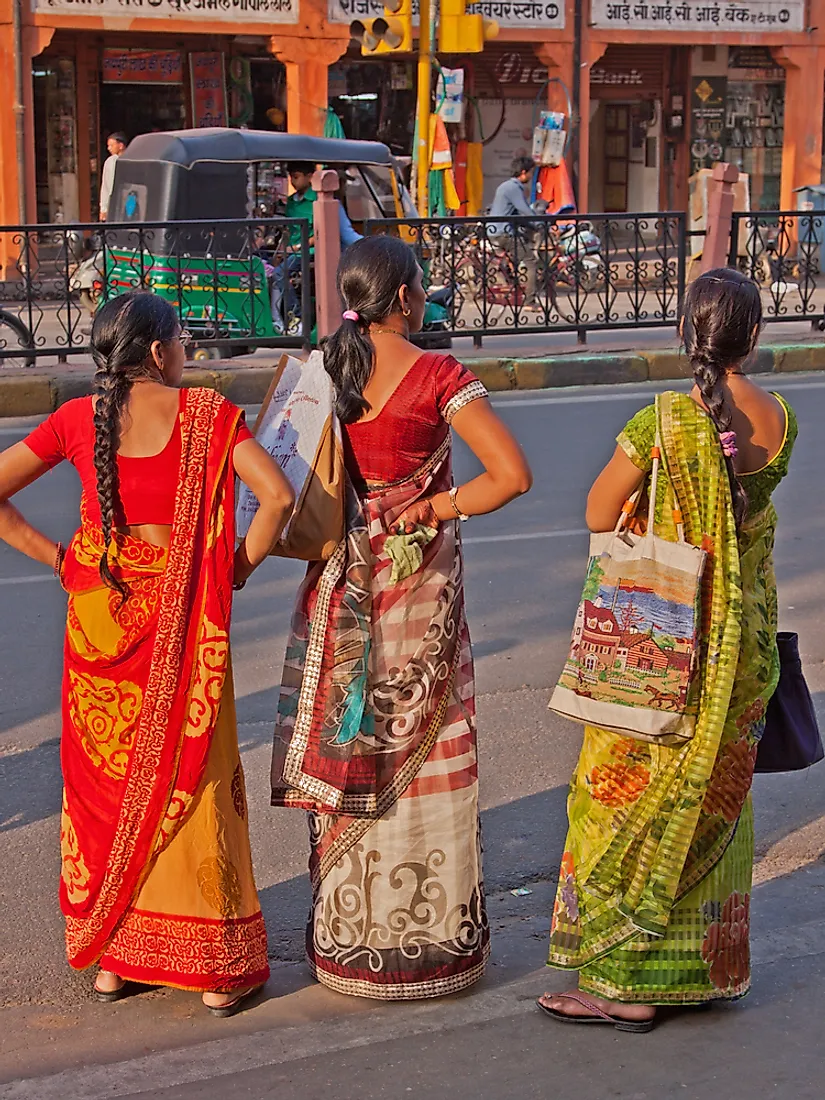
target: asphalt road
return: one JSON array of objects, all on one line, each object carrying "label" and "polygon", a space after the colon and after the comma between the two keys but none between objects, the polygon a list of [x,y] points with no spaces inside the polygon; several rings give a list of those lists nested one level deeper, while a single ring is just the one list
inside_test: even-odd
[{"label": "asphalt road", "polygon": [[[332,994],[311,983],[302,965],[307,846],[303,814],[268,808],[268,755],[285,632],[301,565],[268,561],[237,599],[232,637],[240,733],[249,794],[256,874],[269,932],[273,971],[265,999],[231,1022],[207,1019],[194,995],[160,990],[108,1007],[89,1002],[90,974],[73,974],[65,963],[58,906],[59,700],[63,597],[53,580],[31,563],[0,546],[0,1083],[0,1097],[261,1097],[287,1092],[303,1100],[335,1093],[342,1097],[541,1097],[561,1091],[583,1100],[724,1094],[731,1098],[773,1096],[783,1087],[804,1098],[823,1095],[818,1075],[821,1011],[825,1005],[825,863],[825,768],[793,776],[759,777],[755,789],[759,858],[754,903],[755,990],[743,1005],[675,1019],[644,1040],[603,1029],[559,1028],[531,1008],[535,993],[569,984],[564,975],[542,970],[553,881],[564,835],[566,786],[580,741],[578,729],[547,712],[547,699],[563,658],[582,581],[586,542],[582,518],[585,493],[621,426],[655,392],[648,386],[504,395],[495,404],[519,436],[536,473],[534,492],[499,514],[464,525],[470,623],[477,663],[486,881],[495,936],[491,974],[473,992],[438,1003],[384,1006]],[[821,471],[825,462],[825,380],[796,376],[780,387],[797,410],[802,428],[791,476],[776,496],[781,518],[777,550],[782,627],[799,631],[808,679],[819,704],[825,697],[825,531]],[[56,538],[70,538],[75,523],[78,493],[74,471],[61,467],[19,497],[23,512]],[[0,420],[0,447],[22,437],[27,425]],[[470,475],[474,460],[458,447],[457,477]],[[518,898],[509,892],[522,885],[532,892]]]}]

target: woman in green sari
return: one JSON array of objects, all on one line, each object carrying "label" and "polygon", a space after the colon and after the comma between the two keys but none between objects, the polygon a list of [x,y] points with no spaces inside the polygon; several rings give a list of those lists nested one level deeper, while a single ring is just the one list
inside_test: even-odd
[{"label": "woman in green sari", "polygon": [[[704,577],[699,711],[693,739],[678,746],[654,745],[588,726],[568,799],[569,828],[550,931],[549,966],[579,971],[578,989],[560,995],[546,993],[537,1004],[553,1018],[569,1022],[610,1024],[622,1030],[649,1031],[659,1006],[698,1004],[741,997],[750,989],[749,918],[753,855],[753,820],[750,793],[757,746],[764,728],[766,705],[778,682],[777,603],[772,556],[776,518],[770,495],[785,475],[798,429],[791,408],[746,378],[742,367],[756,346],[762,313],[759,287],[735,271],[723,268],[702,275],[687,292],[682,334],[696,383],[689,396],[671,392],[660,397],[658,418],[665,477],[660,476],[655,512],[657,534],[675,541],[674,509],[681,511],[687,540],[709,551]],[[616,453],[595,482],[588,499],[587,522],[592,532],[613,530],[622,506],[651,469],[658,414],[652,404],[633,417],[619,436]]]}]

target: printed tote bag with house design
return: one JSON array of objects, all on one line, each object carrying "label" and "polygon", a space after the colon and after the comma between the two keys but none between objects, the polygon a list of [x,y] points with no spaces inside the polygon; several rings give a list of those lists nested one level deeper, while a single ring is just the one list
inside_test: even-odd
[{"label": "printed tote bag with house design", "polygon": [[[583,594],[576,616],[570,652],[549,707],[563,716],[638,739],[670,745],[692,738],[697,711],[697,670],[701,620],[701,580],[706,558],[705,551],[686,542],[680,513],[674,513],[679,540],[672,543],[654,535],[654,515],[659,467],[662,460],[660,434],[657,429],[650,483],[647,531],[641,536],[628,530],[641,490],[624,508],[614,531],[591,535],[589,564]],[[657,424],[660,415],[657,398]]]}]

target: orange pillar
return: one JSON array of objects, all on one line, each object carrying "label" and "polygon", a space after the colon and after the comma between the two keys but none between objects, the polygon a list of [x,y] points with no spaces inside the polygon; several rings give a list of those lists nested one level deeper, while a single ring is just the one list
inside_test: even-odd
[{"label": "orange pillar", "polygon": [[822,181],[823,95],[825,91],[825,48],[813,45],[783,47],[774,51],[775,57],[786,71],[784,126],[781,185],[781,209],[789,211],[796,209],[797,197],[794,193],[797,188]]},{"label": "orange pillar", "polygon": [[289,132],[317,136],[322,136],[328,108],[328,68],[343,56],[349,45],[349,32],[336,27],[337,36],[333,38],[300,38],[284,35],[273,35],[269,41],[269,51],[285,65],[287,84],[287,124]]},{"label": "orange pillar", "polygon": [[[16,137],[14,70],[11,59],[14,55],[14,39],[11,21],[5,22],[5,7],[0,9],[0,54],[8,63],[0,66],[0,225],[19,225],[19,187]],[[22,27],[24,94],[25,175],[27,208],[26,219],[29,223],[36,221],[35,138],[32,75],[32,60],[47,48],[55,29],[27,26]],[[0,277],[8,280],[19,277],[16,264],[20,246],[5,235],[0,234]]]}]

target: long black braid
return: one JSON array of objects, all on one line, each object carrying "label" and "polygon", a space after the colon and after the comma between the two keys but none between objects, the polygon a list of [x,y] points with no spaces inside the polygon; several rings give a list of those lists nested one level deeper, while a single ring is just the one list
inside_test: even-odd
[{"label": "long black braid", "polygon": [[[683,318],[683,338],[687,356],[691,363],[695,381],[708,412],[718,432],[722,433],[731,430],[732,411],[725,397],[723,385],[728,370],[742,364],[754,350],[762,320],[761,298],[756,284],[736,270],[725,268],[706,272],[694,282],[686,295]],[[738,527],[743,522],[747,511],[747,495],[736,473],[732,457],[725,456],[731,489],[734,516]]]},{"label": "long black braid", "polygon": [[154,342],[169,343],[179,332],[178,318],[172,306],[160,297],[144,292],[130,292],[109,301],[96,312],[91,335],[91,351],[96,366],[95,387],[97,398],[94,414],[95,441],[94,456],[98,497],[105,550],[100,560],[99,571],[103,582],[121,595],[121,605],[129,597],[129,588],[112,570],[109,560],[113,533],[122,520],[119,492],[117,458],[123,416],[133,384],[140,379],[160,380],[161,376],[150,354]]}]

